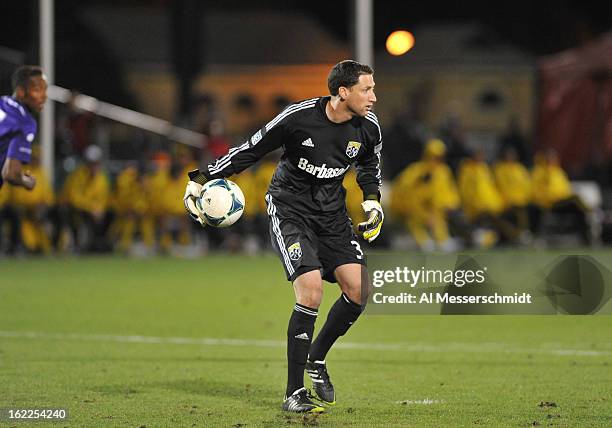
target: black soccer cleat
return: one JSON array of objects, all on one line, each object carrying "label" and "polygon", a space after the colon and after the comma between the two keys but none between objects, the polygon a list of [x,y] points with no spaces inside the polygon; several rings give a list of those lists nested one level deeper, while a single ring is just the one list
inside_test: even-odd
[{"label": "black soccer cleat", "polygon": [[282,410],[290,412],[299,413],[320,413],[324,412],[325,408],[316,404],[310,400],[308,392],[305,388],[301,388],[296,391],[289,397],[285,398],[282,406]]},{"label": "black soccer cleat", "polygon": [[313,389],[317,396],[316,398],[320,401],[328,405],[336,405],[334,388],[327,371],[325,361],[307,361],[305,368],[313,383]]}]

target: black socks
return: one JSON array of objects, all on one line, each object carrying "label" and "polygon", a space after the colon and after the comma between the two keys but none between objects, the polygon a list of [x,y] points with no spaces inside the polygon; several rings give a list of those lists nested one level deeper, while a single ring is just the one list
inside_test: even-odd
[{"label": "black socks", "polygon": [[327,353],[338,338],[346,333],[350,327],[357,319],[362,311],[361,305],[354,303],[343,293],[340,297],[334,304],[330,310],[326,321],[316,339],[312,344],[310,349],[309,356],[309,361],[323,361]]},{"label": "black socks", "polygon": [[311,361],[323,361],[329,350],[338,338],[344,335],[361,314],[362,310],[361,305],[354,303],[343,293],[331,308],[326,321],[314,342],[312,340],[316,318],[318,313],[317,309],[310,308],[296,303],[290,319],[287,334],[288,380],[286,394],[287,398],[296,391],[304,386],[304,371],[307,358]]},{"label": "black socks", "polygon": [[313,336],[314,326],[318,312],[319,311],[296,303],[289,322],[287,333],[288,380],[286,394],[287,398],[297,390],[304,386],[304,372],[305,366]]}]

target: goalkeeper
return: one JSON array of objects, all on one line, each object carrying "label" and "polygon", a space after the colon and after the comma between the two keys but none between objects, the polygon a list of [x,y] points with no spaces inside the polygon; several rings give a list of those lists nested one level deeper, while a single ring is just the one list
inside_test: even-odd
[{"label": "goalkeeper", "polygon": [[[272,151],[282,147],[283,151],[266,195],[271,241],[284,267],[287,279],[293,283],[296,301],[289,321],[287,336],[288,379],[283,409],[290,412],[313,413],[325,411],[323,405],[335,405],[335,392],[326,368],[325,356],[337,339],[346,333],[364,310],[368,288],[366,261],[345,206],[345,190],[342,186],[343,176],[354,163],[357,171],[357,181],[363,193],[363,206],[367,220],[357,227],[366,241],[371,242],[379,235],[384,217],[380,202],[381,173],[379,167],[382,144],[381,128],[372,110],[376,101],[372,67],[347,59],[335,65],[328,76],[329,96],[310,99],[290,105],[245,142],[202,170],[190,172],[184,201],[187,210],[194,220],[204,225],[203,217],[194,204],[205,181],[239,173]],[[341,294],[331,309],[323,326],[313,342],[314,326],[323,293],[322,280],[339,283]],[[312,398],[304,387],[304,369],[311,378],[316,396]]]}]

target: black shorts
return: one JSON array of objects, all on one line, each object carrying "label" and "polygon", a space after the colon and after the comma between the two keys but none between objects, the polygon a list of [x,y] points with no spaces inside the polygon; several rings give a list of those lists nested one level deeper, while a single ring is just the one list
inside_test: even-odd
[{"label": "black shorts", "polygon": [[291,208],[281,203],[277,203],[271,195],[267,194],[266,199],[270,224],[269,229],[273,248],[279,256],[283,264],[288,281],[292,281],[300,275],[311,270],[320,270],[323,279],[329,282],[336,282],[334,271],[340,265],[352,263],[366,265],[366,258],[360,246],[358,239],[353,230],[351,221],[345,212],[334,215],[312,217],[302,214]]}]

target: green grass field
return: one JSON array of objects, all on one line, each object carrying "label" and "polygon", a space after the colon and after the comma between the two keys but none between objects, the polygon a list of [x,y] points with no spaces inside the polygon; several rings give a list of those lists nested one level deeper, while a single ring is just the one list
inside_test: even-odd
[{"label": "green grass field", "polygon": [[[200,260],[100,258],[0,260],[0,408],[68,408],[70,418],[58,426],[187,427],[267,427],[307,425],[373,427],[521,426],[612,427],[612,316],[364,316],[327,356],[328,366],[337,390],[338,404],[317,418],[287,415],[280,411],[286,372],[284,337],[294,298],[276,257],[211,256]],[[328,285],[317,327],[323,323],[328,308],[338,296],[337,286]],[[0,426],[24,427],[28,423],[4,421]]]}]

